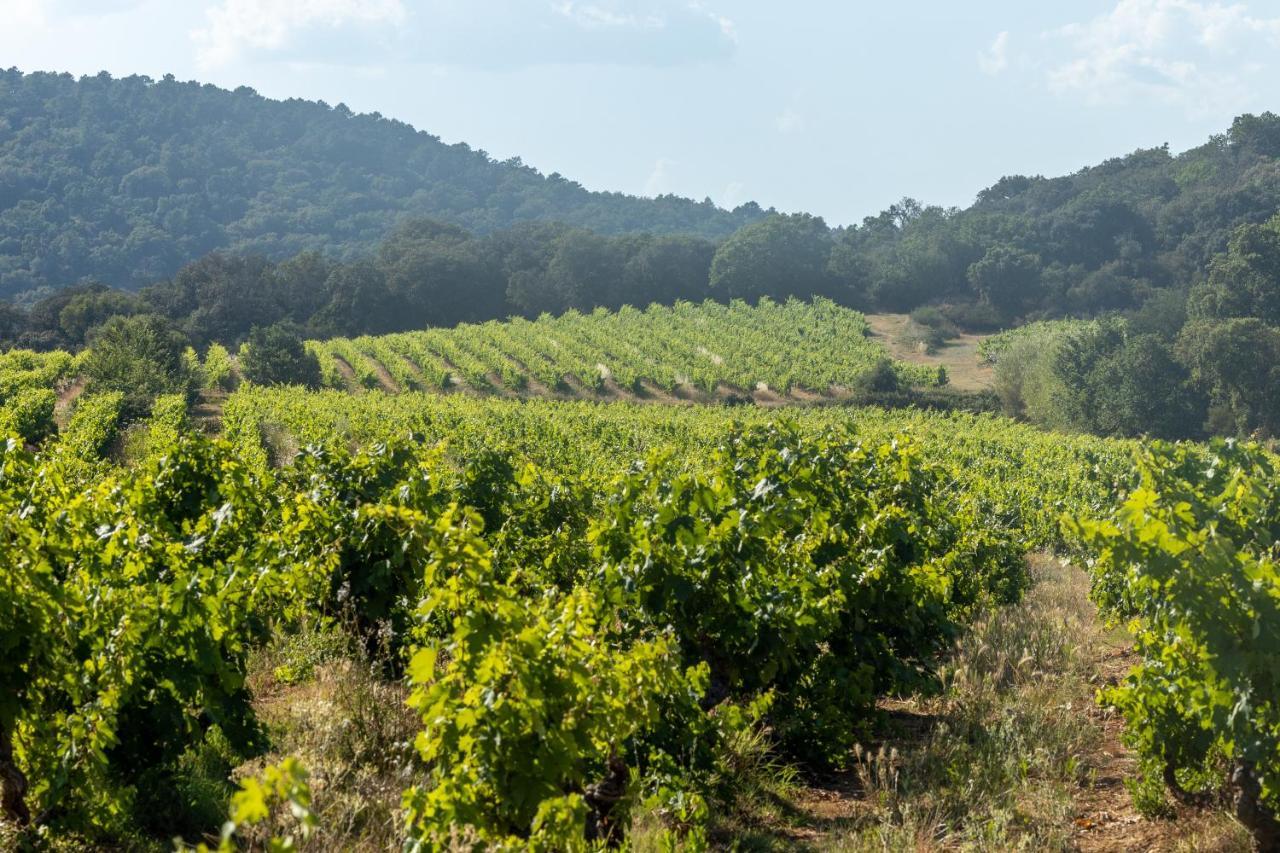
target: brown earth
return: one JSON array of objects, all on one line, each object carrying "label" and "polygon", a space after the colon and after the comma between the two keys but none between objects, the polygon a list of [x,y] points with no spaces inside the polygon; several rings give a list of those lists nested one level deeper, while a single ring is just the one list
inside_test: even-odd
[{"label": "brown earth", "polygon": [[82,376],[77,378],[72,382],[59,390],[58,396],[55,408],[55,421],[60,429],[64,429],[69,421],[71,412],[78,397],[84,392],[88,380]]}]

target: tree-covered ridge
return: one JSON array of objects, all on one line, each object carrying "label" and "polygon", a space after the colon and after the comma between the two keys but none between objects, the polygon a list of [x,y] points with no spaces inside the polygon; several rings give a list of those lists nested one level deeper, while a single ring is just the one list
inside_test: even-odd
[{"label": "tree-covered ridge", "polygon": [[1187,286],[1201,275],[1212,257],[1225,249],[1234,230],[1243,224],[1264,222],[1280,208],[1280,117],[1269,113],[1238,117],[1227,132],[1176,156],[1166,146],[1143,150],[1061,177],[1006,176],[978,194],[975,204],[964,210],[925,206],[909,198],[841,235],[841,246],[831,263],[849,278],[862,277],[871,300],[898,311],[930,300],[979,298],[1005,315],[1086,315],[1138,307],[1160,289]]},{"label": "tree-covered ridge", "polygon": [[85,76],[0,70],[0,299],[43,287],[63,287],[88,277],[131,289],[170,276],[183,264],[217,249],[285,258],[311,248],[350,258],[366,252],[403,218],[430,215],[484,233],[530,220],[555,220],[608,233],[644,231],[721,237],[764,213],[752,203],[731,212],[671,195],[653,199],[590,191],[558,174],[545,176],[516,159],[500,162],[462,143],[452,145],[402,122],[299,99],[273,101],[243,87],[233,92],[171,78]]},{"label": "tree-covered ridge", "polygon": [[[344,260],[363,259],[404,220],[430,216],[483,236],[535,221],[591,229],[551,273],[573,285],[555,298],[581,308],[606,303],[589,274],[607,236],[642,232],[728,240],[710,275],[712,288],[732,297],[846,294],[860,305],[899,311],[932,301],[979,302],[983,309],[968,319],[998,322],[1028,315],[1077,315],[1135,308],[1161,289],[1190,285],[1242,224],[1263,222],[1280,208],[1280,119],[1271,114],[1238,117],[1227,132],[1177,156],[1164,147],[1142,150],[1060,178],[1006,176],[982,192],[968,209],[943,209],[907,199],[853,227],[830,229],[820,218],[770,218],[754,203],[729,211],[671,196],[646,200],[615,193],[593,193],[558,175],[543,176],[515,159],[500,163],[464,144],[448,145],[401,122],[304,100],[272,101],[244,88],[231,92],[195,82],[22,73],[0,71],[0,299],[92,279],[131,290],[172,276],[184,264],[218,250],[283,259],[313,249]],[[546,297],[536,281],[528,303]]]}]

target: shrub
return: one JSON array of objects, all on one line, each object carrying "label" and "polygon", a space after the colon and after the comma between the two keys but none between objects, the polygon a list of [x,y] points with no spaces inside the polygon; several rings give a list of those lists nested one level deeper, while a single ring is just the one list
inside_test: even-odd
[{"label": "shrub", "polygon": [[94,336],[84,367],[90,390],[96,392],[119,392],[124,395],[124,412],[132,417],[146,414],[154,397],[163,394],[189,394],[194,379],[184,358],[186,339],[164,319],[155,315],[139,315],[132,317],[116,317],[104,325]]},{"label": "shrub", "polygon": [[922,306],[912,311],[909,318],[918,325],[930,328],[942,336],[943,340],[951,339],[959,335],[959,330],[951,319],[944,314],[942,309],[936,306]]},{"label": "shrub", "polygon": [[958,328],[974,332],[989,332],[998,330],[1006,325],[1007,318],[1000,310],[991,305],[983,303],[961,303],[939,307],[940,312]]},{"label": "shrub", "polygon": [[223,345],[216,343],[210,345],[206,352],[202,370],[204,383],[203,387],[207,390],[220,390],[229,391],[234,390],[236,379],[230,353]]},{"label": "shrub", "polygon": [[861,394],[893,392],[899,390],[901,382],[891,359],[883,358],[876,362],[874,366],[859,376],[854,383],[854,392]]},{"label": "shrub", "polygon": [[321,383],[320,365],[315,355],[306,348],[302,339],[296,328],[287,324],[278,324],[266,327],[254,327],[242,351],[241,366],[246,379],[258,384],[269,385],[284,384],[318,388]]}]

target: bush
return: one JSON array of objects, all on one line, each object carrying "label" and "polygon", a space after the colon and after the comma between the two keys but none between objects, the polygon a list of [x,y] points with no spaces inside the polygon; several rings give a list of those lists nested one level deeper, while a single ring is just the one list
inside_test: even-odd
[{"label": "bush", "polygon": [[945,340],[957,337],[960,333],[954,322],[943,313],[942,309],[936,306],[922,306],[911,312],[910,319],[915,323],[933,330]]},{"label": "bush", "polygon": [[992,332],[1005,327],[1007,319],[1001,311],[992,305],[981,303],[962,303],[951,305],[941,306],[938,310],[952,323],[960,329],[972,332]]},{"label": "bush", "polygon": [[853,390],[859,394],[863,394],[893,392],[899,390],[901,385],[898,374],[891,359],[882,357],[873,367],[855,379]]},{"label": "bush", "polygon": [[942,329],[920,324],[910,320],[899,334],[899,339],[904,345],[927,353],[931,355],[945,345],[949,337]]},{"label": "bush", "polygon": [[198,355],[193,347],[188,346],[184,349],[183,356],[183,363],[188,373],[192,378],[193,382],[196,386],[203,387],[205,383],[204,373]]},{"label": "bush", "polygon": [[205,355],[202,371],[204,389],[230,391],[235,389],[236,379],[230,353],[223,345],[216,343],[210,345]]},{"label": "bush", "polygon": [[132,317],[116,317],[101,327],[94,337],[84,367],[89,389],[94,392],[121,392],[124,396],[124,412],[129,416],[142,416],[149,410],[153,399],[160,394],[189,394],[194,380],[184,357],[186,339],[163,318],[155,315],[139,315]]},{"label": "bush", "polygon": [[265,385],[300,385],[311,388],[319,388],[321,383],[320,365],[315,355],[307,349],[296,328],[288,324],[278,324],[266,327],[254,327],[242,352],[242,370],[246,378],[255,383]]}]

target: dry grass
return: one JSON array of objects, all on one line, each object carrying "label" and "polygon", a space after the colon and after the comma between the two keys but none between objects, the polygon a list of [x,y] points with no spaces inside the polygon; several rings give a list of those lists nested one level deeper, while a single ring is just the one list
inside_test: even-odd
[{"label": "dry grass", "polygon": [[942,672],[940,694],[882,702],[887,721],[882,740],[856,752],[852,772],[826,783],[799,788],[785,805],[774,810],[750,838],[747,849],[878,850],[1247,850],[1242,832],[1225,814],[1181,813],[1176,820],[1145,820],[1137,814],[1121,781],[1134,761],[1119,739],[1120,723],[1095,704],[1096,686],[1126,668],[1126,638],[1104,630],[1088,597],[1085,573],[1042,555],[1030,560],[1036,581],[1025,600],[979,621],[960,639]]},{"label": "dry grass", "polygon": [[957,846],[987,849],[1061,849],[1070,839],[1074,789],[1088,777],[1087,755],[1093,750],[1099,734],[1082,710],[1093,700],[1088,678],[1103,641],[1095,622],[1083,574],[1040,559],[1033,567],[1038,579],[1025,601],[980,620],[958,643],[953,657],[941,671],[942,695],[908,702],[893,711],[928,722],[924,733],[900,727],[877,750],[858,755],[857,774],[863,807],[846,833],[836,833],[834,848],[852,850],[895,848],[931,849]]},{"label": "dry grass", "polygon": [[[397,849],[403,842],[403,822],[400,810],[402,792],[423,772],[412,745],[420,724],[405,703],[407,692],[403,684],[385,679],[378,664],[335,629],[316,629],[265,651],[254,663],[249,684],[255,695],[255,709],[270,733],[273,752],[238,769],[237,775],[249,775],[292,754],[308,769],[319,830],[302,849],[363,851]],[[290,829],[288,821],[257,826],[250,843]]]},{"label": "dry grass", "polygon": [[933,353],[927,353],[912,342],[907,332],[911,324],[910,316],[903,314],[871,314],[866,317],[874,338],[884,345],[894,359],[933,367],[942,366],[946,368],[950,386],[960,391],[976,391],[989,390],[993,387],[994,373],[992,366],[981,363],[977,356],[977,345],[985,336],[965,333],[950,341]]}]

